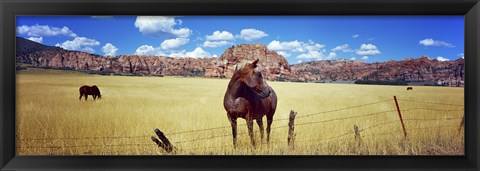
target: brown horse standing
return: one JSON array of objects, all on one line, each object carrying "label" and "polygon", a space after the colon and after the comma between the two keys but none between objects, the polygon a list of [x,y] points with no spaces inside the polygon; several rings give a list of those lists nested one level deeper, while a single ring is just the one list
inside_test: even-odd
[{"label": "brown horse standing", "polygon": [[100,91],[96,85],[93,85],[92,87],[85,85],[84,85],[79,89],[80,95],[79,100],[81,100],[82,96],[85,96],[85,100],[87,100],[88,96],[88,95],[92,95],[94,100],[98,97],[100,100],[101,96]]},{"label": "brown horse standing", "polygon": [[262,117],[266,114],[267,122],[267,143],[269,142],[270,132],[274,114],[276,110],[277,100],[276,92],[265,82],[261,73],[256,70],[258,61],[258,59],[250,64],[247,64],[235,72],[228,85],[224,98],[224,107],[227,112],[227,115],[232,127],[233,141],[234,148],[236,147],[237,125],[236,118],[242,118],[246,119],[249,134],[252,146],[255,146],[255,143],[253,133],[253,119],[255,119],[259,127],[262,141],[263,139],[264,133]]}]

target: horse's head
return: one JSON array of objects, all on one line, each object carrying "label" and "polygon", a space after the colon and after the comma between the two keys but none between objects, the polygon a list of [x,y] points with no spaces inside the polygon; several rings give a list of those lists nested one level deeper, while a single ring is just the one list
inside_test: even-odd
[{"label": "horse's head", "polygon": [[247,64],[237,71],[240,75],[241,80],[245,83],[245,85],[252,89],[253,91],[261,97],[266,97],[270,95],[270,91],[269,87],[266,82],[265,82],[261,73],[257,68],[257,64],[259,60],[260,59],[258,59],[253,62],[249,64]]},{"label": "horse's head", "polygon": [[94,85],[90,88],[92,88],[92,93],[98,96],[96,97],[100,99],[101,99],[101,94],[99,88],[95,85]]}]

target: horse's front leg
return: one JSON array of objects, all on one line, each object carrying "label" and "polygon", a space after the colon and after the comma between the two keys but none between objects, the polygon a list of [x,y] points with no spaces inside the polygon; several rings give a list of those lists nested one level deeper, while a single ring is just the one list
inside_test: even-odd
[{"label": "horse's front leg", "polygon": [[93,100],[96,100],[96,95],[91,95],[93,96]]},{"label": "horse's front leg", "polygon": [[232,129],[233,143],[234,148],[236,148],[237,143],[236,142],[237,138],[236,140],[237,136],[237,118],[233,118],[229,117],[229,120],[231,124]]},{"label": "horse's front leg", "polygon": [[81,99],[83,95],[84,94],[80,94],[79,100],[81,100]]},{"label": "horse's front leg", "polygon": [[256,119],[257,123],[258,124],[261,136],[261,140],[263,141],[264,137],[264,131],[263,122],[263,118],[259,118],[261,119]]},{"label": "horse's front leg", "polygon": [[267,135],[267,143],[269,143],[270,136],[271,126],[271,125],[273,121],[273,115],[269,117],[267,114],[267,129],[266,127]]},{"label": "horse's front leg", "polygon": [[251,141],[251,144],[254,148],[255,146],[254,134],[253,129],[253,118],[249,117],[246,118],[247,123],[248,131]]},{"label": "horse's front leg", "polygon": [[88,96],[88,94],[85,94],[85,99],[87,102]]}]

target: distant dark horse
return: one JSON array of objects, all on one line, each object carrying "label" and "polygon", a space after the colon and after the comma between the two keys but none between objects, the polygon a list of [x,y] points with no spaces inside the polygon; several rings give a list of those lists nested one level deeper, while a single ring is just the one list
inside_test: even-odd
[{"label": "distant dark horse", "polygon": [[263,141],[264,133],[262,117],[266,114],[267,122],[267,143],[269,142],[270,132],[274,114],[276,110],[277,100],[276,92],[265,82],[261,73],[256,70],[258,61],[258,59],[250,64],[246,64],[235,72],[228,85],[224,98],[224,107],[227,112],[227,115],[232,127],[233,141],[234,148],[236,147],[237,125],[236,118],[242,118],[246,119],[249,134],[252,146],[255,146],[255,143],[253,133],[253,119],[255,119],[260,128],[261,138]]},{"label": "distant dark horse", "polygon": [[407,87],[408,88],[405,90],[409,91],[407,90],[412,90],[413,92],[413,87]]},{"label": "distant dark horse", "polygon": [[88,96],[88,95],[92,95],[94,100],[98,97],[100,100],[101,96],[100,91],[96,85],[93,85],[92,87],[84,85],[85,86],[80,87],[79,91],[80,93],[79,101],[80,99],[81,101],[82,96],[85,96],[85,100],[87,100]]}]

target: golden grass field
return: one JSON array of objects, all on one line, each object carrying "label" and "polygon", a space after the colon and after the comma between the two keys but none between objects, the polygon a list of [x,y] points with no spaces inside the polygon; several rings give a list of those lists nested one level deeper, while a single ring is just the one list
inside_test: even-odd
[{"label": "golden grass field", "polygon": [[[267,82],[277,92],[278,104],[273,123],[270,144],[260,143],[259,133],[255,132],[257,147],[251,147],[244,119],[239,119],[238,147],[234,149],[232,143],[231,129],[223,105],[223,98],[229,79],[190,78],[176,77],[143,77],[90,75],[73,72],[29,68],[17,72],[16,122],[17,126],[17,155],[161,155],[168,154],[151,142],[155,127],[161,129],[176,148],[172,155],[464,155],[464,132],[458,130],[463,114],[464,88],[414,86],[412,91],[406,91],[406,86],[393,86],[273,82]],[[80,85],[98,85],[102,94],[102,99],[94,101],[90,95],[88,101],[78,99]],[[287,146],[288,120],[282,120],[288,117],[290,110],[299,112],[295,121],[296,139],[294,149]],[[394,94],[398,98],[405,124],[409,137],[405,140],[393,98]],[[358,125],[360,129],[361,141],[355,140],[353,130],[354,125]],[[192,131],[216,127],[226,127],[205,131]],[[347,108],[374,102],[379,103],[358,107]],[[258,126],[255,122],[254,129],[258,131]],[[434,103],[405,101],[409,100]],[[458,104],[459,106],[445,104]]]}]

